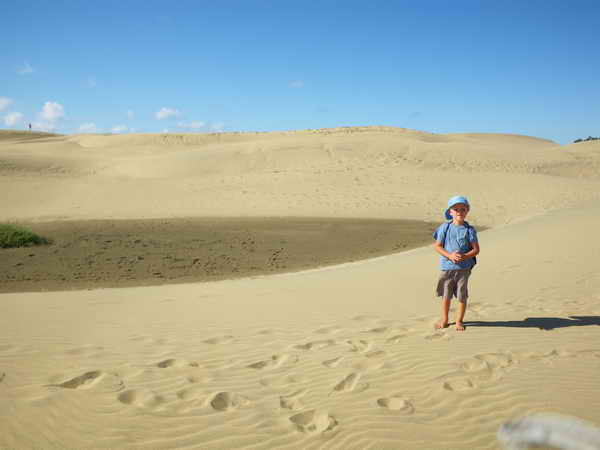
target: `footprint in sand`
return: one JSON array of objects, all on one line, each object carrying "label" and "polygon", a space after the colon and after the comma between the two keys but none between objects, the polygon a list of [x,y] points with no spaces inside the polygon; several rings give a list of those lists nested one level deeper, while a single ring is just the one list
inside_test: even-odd
[{"label": "footprint in sand", "polygon": [[269,336],[277,333],[278,331],[274,329],[266,329],[258,331],[257,335]]},{"label": "footprint in sand", "polygon": [[361,392],[367,389],[369,385],[368,383],[358,383],[361,377],[361,373],[355,372],[347,376],[336,385],[330,395],[336,392],[349,392],[354,391]]},{"label": "footprint in sand", "polygon": [[187,378],[186,376],[186,381],[193,384],[200,383],[207,383],[213,380],[208,376],[188,376]]},{"label": "footprint in sand", "polygon": [[163,368],[172,368],[193,367],[197,367],[199,366],[197,362],[190,362],[186,360],[182,359],[166,359],[156,364],[156,367]]},{"label": "footprint in sand", "polygon": [[210,402],[211,407],[218,411],[225,411],[237,409],[244,406],[248,405],[251,401],[247,398],[239,394],[230,392],[220,392],[214,396]]},{"label": "footprint in sand", "polygon": [[555,358],[559,356],[567,356],[565,355],[560,355],[558,351],[554,349],[548,352],[542,353],[544,352],[511,352],[515,359],[515,362],[526,360],[544,360],[551,359]]},{"label": "footprint in sand", "polygon": [[382,350],[372,350],[374,351],[367,352],[364,356],[368,358],[381,358],[385,356],[386,354],[386,352]]},{"label": "footprint in sand", "polygon": [[431,341],[442,340],[450,340],[451,338],[447,333],[443,332],[433,332],[435,333],[428,334],[424,336],[424,338]]},{"label": "footprint in sand", "polygon": [[310,380],[302,375],[296,374],[291,374],[293,375],[279,376],[259,379],[259,383],[263,386],[268,387],[286,387],[292,384],[306,383]]},{"label": "footprint in sand", "polygon": [[377,403],[380,407],[399,412],[406,414],[414,414],[415,409],[412,402],[398,395],[393,396],[384,398],[377,399]]},{"label": "footprint in sand", "polygon": [[333,340],[329,339],[330,340],[322,340],[312,341],[305,344],[303,344],[295,345],[294,348],[307,351],[312,350],[316,350],[324,348],[335,345],[337,343]]},{"label": "footprint in sand", "polygon": [[443,378],[454,377],[445,382],[443,386],[445,390],[457,391],[470,389],[475,387],[475,383],[482,383],[499,380],[504,374],[507,369],[513,366],[522,360],[541,360],[552,359],[561,355],[555,350],[544,353],[530,352],[508,353],[500,352],[479,354],[464,362],[460,366],[460,372],[468,374],[468,377],[455,377],[456,373],[445,376]]},{"label": "footprint in sand", "polygon": [[121,379],[115,375],[102,372],[103,371],[90,371],[60,383],[51,384],[45,385],[48,387],[57,387],[67,389],[80,389],[99,388],[106,391],[117,391],[123,388],[123,383]]},{"label": "footprint in sand", "polygon": [[338,333],[343,330],[337,326],[333,325],[329,327],[318,328],[320,329],[314,331],[315,333],[320,334],[333,334]]},{"label": "footprint in sand", "polygon": [[378,319],[378,317],[374,315],[360,315],[352,318],[352,320],[357,321],[363,321],[374,320]]},{"label": "footprint in sand", "polygon": [[499,368],[505,368],[515,364],[511,356],[507,354],[501,353],[487,353],[485,354],[480,354],[473,357],[477,360],[482,361],[488,364],[492,369]]},{"label": "footprint in sand", "polygon": [[466,372],[473,373],[485,371],[490,371],[492,368],[489,363],[483,360],[475,358],[475,359],[467,361],[461,364],[461,369]]},{"label": "footprint in sand", "polygon": [[155,342],[153,338],[149,336],[143,335],[132,335],[134,336],[130,336],[129,340],[135,342],[151,343]]},{"label": "footprint in sand", "polygon": [[1,373],[0,374],[0,383],[4,381],[3,380],[5,379],[6,374],[3,372]]},{"label": "footprint in sand", "polygon": [[207,339],[202,342],[213,345],[230,343],[234,338],[233,336],[229,335],[225,335],[221,336],[218,336]]},{"label": "footprint in sand", "polygon": [[124,403],[122,404],[130,405],[142,408],[153,408],[159,406],[165,402],[165,400],[162,396],[151,391],[148,391],[133,389],[122,392],[118,397],[119,402]]},{"label": "footprint in sand", "polygon": [[568,350],[564,350],[556,351],[558,350],[553,350],[547,353],[548,357],[552,357],[556,356],[573,358],[574,357],[593,357],[600,358],[600,350],[590,349],[575,351]]},{"label": "footprint in sand", "polygon": [[368,341],[364,340],[349,340],[345,342],[350,346],[350,350],[353,352],[363,353],[368,351],[372,348],[372,343]]},{"label": "footprint in sand", "polygon": [[70,355],[83,356],[91,356],[103,350],[104,350],[104,348],[100,346],[93,346],[89,345],[91,346],[84,346],[71,349],[66,351],[66,353]]},{"label": "footprint in sand", "polygon": [[205,396],[204,389],[200,387],[194,387],[185,388],[177,391],[176,396],[181,400],[185,400],[187,401],[192,400],[196,400]]},{"label": "footprint in sand", "polygon": [[378,327],[363,331],[365,333],[374,333],[378,334],[387,332],[389,329],[389,327],[385,327]]},{"label": "footprint in sand", "polygon": [[391,337],[386,340],[386,343],[395,344],[399,343],[402,340],[406,337],[406,334],[399,334]]},{"label": "footprint in sand", "polygon": [[345,357],[341,356],[336,358],[324,361],[323,360],[323,365],[325,365],[327,367],[334,368],[338,366],[344,358]]},{"label": "footprint in sand", "polygon": [[299,399],[307,393],[307,389],[301,389],[289,395],[285,396],[280,396],[280,407],[284,409],[294,410],[301,409],[302,405]]},{"label": "footprint in sand", "polygon": [[327,412],[322,410],[315,410],[317,409],[299,413],[289,418],[289,419],[296,427],[300,432],[311,434],[328,433],[335,429],[338,425],[337,420]]},{"label": "footprint in sand", "polygon": [[[256,369],[274,369],[279,367],[289,359],[289,355],[273,355],[270,359],[261,361],[251,364],[246,367]],[[299,361],[296,357],[294,362]]]},{"label": "footprint in sand", "polygon": [[443,384],[443,388],[448,391],[464,391],[472,389],[476,387],[474,383],[468,378],[464,377],[458,377],[447,381]]}]

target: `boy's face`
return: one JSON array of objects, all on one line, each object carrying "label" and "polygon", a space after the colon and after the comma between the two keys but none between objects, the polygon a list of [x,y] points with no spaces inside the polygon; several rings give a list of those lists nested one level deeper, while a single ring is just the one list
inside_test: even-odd
[{"label": "boy's face", "polygon": [[450,215],[451,215],[453,219],[460,221],[464,221],[469,211],[469,206],[463,203],[457,203],[450,208]]}]

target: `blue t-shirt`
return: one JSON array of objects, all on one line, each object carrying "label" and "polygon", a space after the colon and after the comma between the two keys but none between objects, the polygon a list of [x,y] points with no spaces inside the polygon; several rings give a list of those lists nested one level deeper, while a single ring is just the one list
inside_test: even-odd
[{"label": "blue t-shirt", "polygon": [[[450,253],[457,252],[465,254],[472,249],[471,243],[478,243],[476,230],[472,226],[468,225],[457,226],[451,223],[442,223],[433,234],[434,239],[443,245],[445,250]],[[441,255],[440,256],[440,270],[448,270],[471,269],[475,264],[475,260],[472,258],[456,263]],[[444,238],[444,232],[447,226],[446,236]]]}]

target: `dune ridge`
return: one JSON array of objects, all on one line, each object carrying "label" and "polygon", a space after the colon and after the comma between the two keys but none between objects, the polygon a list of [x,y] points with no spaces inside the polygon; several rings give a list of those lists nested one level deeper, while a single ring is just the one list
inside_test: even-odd
[{"label": "dune ridge", "polygon": [[[600,226],[599,144],[592,142],[561,147],[547,140],[510,135],[462,134],[437,135],[401,129],[363,127],[312,131],[186,137],[188,143],[162,143],[153,136],[74,136],[45,138],[40,142],[0,143],[0,170],[0,189],[9,193],[1,220],[116,218],[243,216],[298,216],[402,218],[441,222],[446,199],[457,192],[468,196],[473,204],[470,223],[491,228],[479,234],[482,250],[472,277],[465,332],[434,329],[440,305],[433,295],[437,258],[429,247],[324,269],[216,282],[75,291],[1,294],[0,377],[0,448],[336,448],[341,449],[500,448],[495,435],[501,424],[532,413],[561,413],[600,425],[600,395],[596,387],[600,364],[600,243],[588,234]],[[50,165],[66,169],[52,173]]]}]

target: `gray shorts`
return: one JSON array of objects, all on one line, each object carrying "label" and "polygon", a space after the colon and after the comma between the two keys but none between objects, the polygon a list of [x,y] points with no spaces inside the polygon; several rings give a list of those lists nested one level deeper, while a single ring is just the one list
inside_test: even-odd
[{"label": "gray shorts", "polygon": [[442,297],[444,299],[452,299],[452,297],[457,297],[459,301],[466,302],[468,295],[468,280],[471,273],[471,269],[464,269],[460,270],[453,270],[441,271],[441,273],[438,280],[436,292],[438,297]]}]

